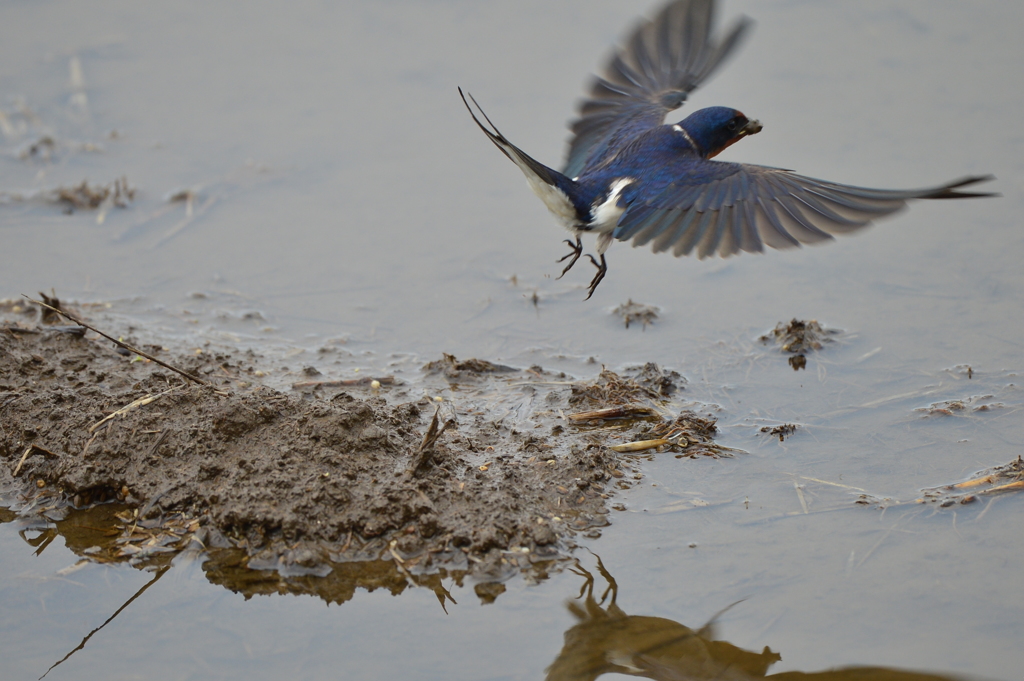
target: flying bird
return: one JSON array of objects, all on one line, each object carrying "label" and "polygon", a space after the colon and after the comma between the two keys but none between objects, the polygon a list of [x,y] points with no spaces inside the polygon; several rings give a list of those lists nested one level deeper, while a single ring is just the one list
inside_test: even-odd
[{"label": "flying bird", "polygon": [[567,160],[560,172],[542,164],[511,143],[493,124],[473,97],[459,88],[460,96],[480,130],[523,172],[531,188],[575,239],[566,241],[572,250],[558,262],[569,260],[559,277],[564,276],[583,254],[582,234],[595,233],[597,258],[587,254],[597,271],[588,287],[588,300],[608,271],[605,253],[612,241],[632,241],[635,247],[650,243],[654,252],[672,251],[677,257],[694,253],[700,258],[763,251],[765,246],[781,249],[833,239],[833,235],[854,231],[903,208],[910,199],[944,199],[995,196],[961,189],[994,178],[974,175],[931,188],[904,190],[871,189],[818,180],[778,168],[711,160],[727,147],[762,130],[762,124],[729,107],[699,109],[676,124],[663,124],[667,114],[678,108],[732,53],[750,29],[751,21],[741,17],[721,37],[714,34],[715,0],[673,0],[651,20],[641,23],[592,83],[572,125]]}]

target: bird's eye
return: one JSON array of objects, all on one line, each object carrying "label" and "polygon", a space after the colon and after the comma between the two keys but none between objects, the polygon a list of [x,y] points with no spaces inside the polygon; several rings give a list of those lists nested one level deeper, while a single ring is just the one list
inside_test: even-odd
[{"label": "bird's eye", "polygon": [[735,119],[730,121],[729,122],[726,127],[731,132],[735,131],[736,129],[738,124],[736,120]]}]

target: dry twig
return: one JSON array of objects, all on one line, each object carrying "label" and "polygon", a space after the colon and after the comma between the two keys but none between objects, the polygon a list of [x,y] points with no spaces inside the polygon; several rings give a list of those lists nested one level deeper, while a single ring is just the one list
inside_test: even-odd
[{"label": "dry twig", "polygon": [[438,438],[444,433],[447,428],[455,423],[452,419],[447,420],[443,425],[439,427],[439,419],[440,405],[434,414],[430,425],[413,460],[410,471],[415,474],[425,467],[434,452],[434,446]]},{"label": "dry twig", "polygon": [[118,416],[122,416],[134,409],[149,404],[181,387],[182,386],[176,386],[156,395],[146,395],[145,397],[138,399],[110,414],[89,428],[88,432],[92,433],[105,423]]},{"label": "dry twig", "polygon": [[86,323],[70,313],[29,297],[23,294],[26,299],[33,303],[57,313],[71,321],[92,331],[112,342],[116,345],[153,362],[180,375],[189,380],[208,388],[221,395],[229,394],[214,387],[211,383],[160,360],[149,354],[135,348],[105,333]]}]

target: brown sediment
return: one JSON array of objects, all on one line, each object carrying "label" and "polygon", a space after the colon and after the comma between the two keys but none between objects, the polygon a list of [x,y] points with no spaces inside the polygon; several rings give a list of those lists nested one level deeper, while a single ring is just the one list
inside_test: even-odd
[{"label": "brown sediment", "polygon": [[784,442],[786,437],[795,433],[798,427],[796,424],[788,423],[772,426],[765,426],[761,428],[759,432],[767,434],[778,438],[780,442]]},{"label": "brown sediment", "polygon": [[644,331],[649,324],[653,324],[659,317],[660,308],[635,302],[629,299],[627,303],[620,305],[613,310],[611,314],[621,317],[627,330],[633,323],[640,323]]},{"label": "brown sediment", "polygon": [[[608,448],[649,429],[682,377],[649,364],[624,377],[605,370],[596,381],[581,384],[533,367],[525,371],[480,360],[459,361],[449,356],[424,368],[460,385],[463,404],[412,397],[397,383],[303,385],[313,390],[282,392],[259,384],[253,356],[239,352],[176,354],[153,345],[141,346],[164,366],[72,328],[48,326],[26,318],[0,326],[0,488],[8,506],[23,516],[36,514],[53,520],[68,517],[72,510],[119,502],[106,545],[81,548],[90,559],[152,564],[187,547],[210,549],[218,570],[226,574],[256,567],[291,575],[326,575],[344,562],[388,562],[409,580],[448,569],[480,579],[501,579],[521,571],[542,574],[570,554],[580,537],[595,538],[608,522],[607,498],[639,478],[629,460]],[[567,415],[579,409],[619,407],[624,401],[644,403],[629,415],[614,433],[576,425]],[[526,406],[515,420],[509,419],[509,401]],[[182,374],[202,378],[206,385],[183,380]]]},{"label": "brown sediment", "polygon": [[761,336],[759,340],[765,344],[775,341],[783,352],[791,353],[788,362],[795,371],[806,368],[806,356],[809,352],[821,350],[824,344],[835,341],[833,337],[841,333],[837,330],[823,327],[820,323],[814,320],[807,321],[794,319],[787,323],[780,323],[771,331]]}]

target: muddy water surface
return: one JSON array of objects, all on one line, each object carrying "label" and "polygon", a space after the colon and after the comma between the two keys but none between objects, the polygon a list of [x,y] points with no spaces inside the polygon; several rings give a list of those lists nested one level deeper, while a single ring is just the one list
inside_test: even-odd
[{"label": "muddy water surface", "polygon": [[[181,351],[208,343],[260,353],[270,385],[287,388],[310,366],[333,378],[394,374],[415,387],[425,363],[448,353],[593,379],[601,369],[654,361],[690,380],[677,404],[715,414],[721,443],[747,453],[720,459],[634,454],[642,481],[612,498],[611,526],[584,542],[602,561],[579,549],[581,570],[507,579],[500,590],[451,573],[436,583],[418,585],[385,559],[354,575],[334,574],[351,596],[336,606],[270,571],[242,589],[227,566],[186,551],[167,570],[77,561],[88,542],[46,520],[0,516],[0,649],[9,678],[35,678],[88,639],[46,678],[538,678],[591,678],[603,672],[678,678],[683,669],[718,679],[724,666],[743,678],[852,665],[931,670],[940,676],[1019,677],[1022,599],[1014,585],[1024,553],[1017,529],[1024,496],[982,495],[972,504],[913,503],[929,489],[1011,462],[1021,454],[1022,206],[1024,139],[1012,121],[1019,104],[1019,6],[894,0],[852,4],[728,2],[723,14],[748,13],[759,25],[735,60],[694,97],[694,105],[733,105],[766,124],[763,133],[727,151],[728,158],[796,169],[813,176],[874,186],[921,186],[968,174],[995,173],[1000,200],[923,203],[861,235],[820,248],[697,263],[614,246],[608,278],[585,304],[585,267],[556,282],[562,235],[513,167],[474,128],[457,97],[456,84],[469,88],[508,137],[543,161],[558,165],[573,104],[604,50],[647,5],[621,2],[510,3],[414,2],[256,7],[242,2],[145,7],[130,3],[14,3],[0,8],[0,298],[54,289],[65,301],[111,303],[116,317]],[[794,316],[841,331],[798,372],[760,334]],[[123,176],[135,191],[127,206],[65,211],[42,200],[57,187],[109,184]],[[630,300],[660,308],[654,324],[625,326],[610,310]],[[581,598],[576,615],[565,607],[591,576],[594,602]],[[798,428],[782,441],[760,430],[788,423]],[[742,598],[709,629],[694,637],[715,613]],[[599,602],[610,578],[617,584],[617,600]],[[461,399],[455,388],[433,391],[452,403]]]}]

